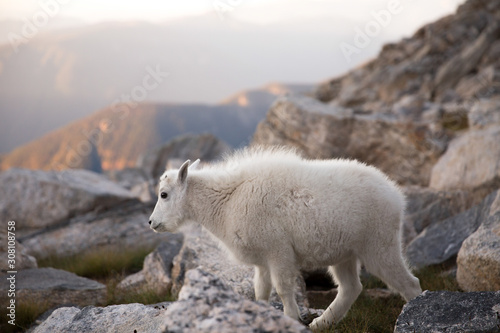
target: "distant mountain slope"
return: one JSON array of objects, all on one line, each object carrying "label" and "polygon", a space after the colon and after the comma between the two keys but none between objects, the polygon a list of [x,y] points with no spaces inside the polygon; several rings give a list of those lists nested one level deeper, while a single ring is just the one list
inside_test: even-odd
[{"label": "distant mountain slope", "polygon": [[13,166],[34,169],[48,169],[85,168],[97,171],[101,169],[118,169],[134,166],[139,156],[149,150],[179,135],[189,133],[211,133],[235,147],[248,143],[255,130],[257,123],[262,120],[277,95],[290,91],[305,91],[313,89],[305,85],[288,85],[272,84],[262,89],[239,93],[218,105],[188,104],[157,104],[145,103],[132,107],[123,104],[98,111],[92,115],[50,133],[40,138],[20,147],[5,155],[0,162],[2,171]]}]

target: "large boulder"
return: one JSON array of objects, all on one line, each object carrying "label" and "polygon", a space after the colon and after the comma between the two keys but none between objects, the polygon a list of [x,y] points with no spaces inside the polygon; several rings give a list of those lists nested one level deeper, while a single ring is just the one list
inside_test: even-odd
[{"label": "large boulder", "polygon": [[63,224],[31,234],[20,239],[21,243],[25,246],[30,254],[40,259],[50,256],[69,256],[84,253],[90,249],[95,250],[99,248],[119,248],[136,249],[153,248],[170,234],[157,234],[150,229],[148,223],[149,217],[153,209],[153,205],[146,205],[139,202],[119,204],[105,211],[93,212],[71,218]]},{"label": "large boulder", "polygon": [[431,169],[446,146],[447,138],[442,132],[426,124],[418,124],[410,122],[400,122],[394,117],[376,114],[368,115],[357,114],[353,109],[332,105],[327,105],[309,97],[288,95],[278,98],[271,107],[265,120],[258,125],[252,144],[267,145],[283,145],[295,147],[308,158],[354,158],[378,167],[385,172],[392,178],[402,184],[411,184],[428,185]]},{"label": "large boulder", "polygon": [[492,193],[479,204],[464,212],[429,226],[407,245],[406,255],[411,265],[418,268],[435,264],[440,264],[457,255],[462,245],[463,241],[476,231],[483,222],[488,218],[492,204],[496,198],[496,193]]},{"label": "large boulder", "polygon": [[412,333],[416,332],[423,333],[445,332],[449,333],[480,332],[500,332],[500,291],[494,292],[471,292],[467,293],[444,291],[426,291],[405,305],[397,320],[394,333]]},{"label": "large boulder", "polygon": [[167,308],[166,315],[169,319],[167,332],[215,332],[219,333],[246,332],[310,332],[306,327],[265,303],[252,301],[234,292],[233,288],[224,283],[220,278],[202,269],[194,269],[187,272],[184,284],[179,294],[179,300]]},{"label": "large boulder", "polygon": [[466,133],[450,142],[448,149],[433,168],[430,183],[430,187],[440,190],[464,189],[476,192],[478,197],[483,197],[492,191],[500,188],[500,126],[492,126],[482,130],[473,130]]},{"label": "large boulder", "polygon": [[470,208],[474,203],[474,197],[467,191],[460,190],[442,191],[416,186],[409,186],[402,189],[407,199],[407,204],[403,227],[402,240],[404,247],[426,228],[431,225],[452,217]]},{"label": "large boulder", "polygon": [[151,290],[158,294],[170,291],[172,286],[172,270],[174,257],[179,253],[183,243],[183,234],[180,233],[176,234],[168,234],[166,238],[161,242],[153,252],[147,255],[144,261],[143,268],[141,271],[127,277],[117,285],[117,288],[122,290],[133,289],[142,289]]},{"label": "large boulder", "polygon": [[157,308],[135,303],[137,304],[116,305],[105,307],[100,307],[88,306],[82,309],[74,307],[66,307],[57,309],[44,321],[34,329],[33,333],[64,333],[69,332],[92,333],[123,332],[164,332],[167,326],[168,319],[165,314],[166,308]]},{"label": "large boulder", "polygon": [[67,170],[62,172],[19,169],[11,169],[0,174],[0,219],[3,221],[16,220],[17,229],[40,228],[55,225],[75,216],[91,211],[105,209],[117,204],[136,200],[130,192],[110,181],[103,176],[86,170]]},{"label": "large boulder", "polygon": [[[230,253],[221,249],[218,242],[204,229],[199,226],[194,225],[184,229],[184,243],[178,255],[175,257],[172,270],[172,277],[173,281],[172,290],[173,295],[177,294],[182,287],[184,282],[186,272],[197,267],[202,267],[207,273],[214,274],[237,293],[248,299],[255,299],[253,281],[254,269],[250,266],[244,265],[233,260],[229,257]],[[297,283],[296,295],[299,305],[308,306],[305,289],[305,283],[301,276],[297,276]],[[271,296],[271,301],[282,301],[274,290]]]},{"label": "large boulder", "polygon": [[222,155],[231,149],[228,145],[211,134],[203,134],[199,135],[187,135],[178,137],[161,146],[149,151],[140,157],[137,162],[137,167],[145,171],[148,176],[155,179],[159,178],[166,168],[167,164],[170,159],[181,159],[184,161],[188,159],[194,160],[199,159],[206,162],[221,158]]},{"label": "large boulder", "polygon": [[[85,306],[90,304],[96,305],[105,303],[107,294],[106,286],[96,281],[91,280],[66,271],[52,268],[35,268],[19,271],[15,275],[16,302],[32,303],[49,307],[53,307],[68,304]],[[0,279],[0,287],[3,297],[7,296],[10,285],[8,278],[13,275],[7,274]]]},{"label": "large boulder", "polygon": [[491,205],[489,217],[482,223],[478,230],[468,237],[463,243],[457,258],[457,280],[461,288],[467,291],[495,291],[500,290],[500,191],[498,191],[495,200]]}]

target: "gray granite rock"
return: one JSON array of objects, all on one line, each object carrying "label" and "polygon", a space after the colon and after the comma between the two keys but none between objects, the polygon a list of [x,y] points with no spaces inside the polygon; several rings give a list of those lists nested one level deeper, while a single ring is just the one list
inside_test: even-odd
[{"label": "gray granite rock", "polygon": [[146,306],[141,304],[127,304],[125,305],[116,305],[105,307],[100,307],[88,306],[82,309],[74,307],[66,307],[57,309],[44,321],[34,329],[33,333],[64,333],[69,332],[92,333],[123,332],[163,332],[166,330],[168,318],[165,316],[166,308]]},{"label": "gray granite rock", "polygon": [[184,161],[188,159],[194,160],[199,159],[205,162],[220,158],[224,153],[229,151],[230,147],[228,145],[211,134],[203,134],[199,135],[188,135],[177,137],[163,145],[147,152],[138,159],[137,163],[137,167],[143,170],[150,177],[154,179],[159,178],[166,168],[169,159],[180,159]]},{"label": "gray granite rock", "polygon": [[[83,306],[91,304],[96,305],[105,303],[107,293],[106,286],[96,281],[88,279],[66,271],[52,268],[36,268],[19,271],[15,275],[16,301],[31,302],[37,304],[42,304],[48,307],[53,307],[66,304],[81,305]],[[10,282],[6,279],[12,274],[5,274],[0,280],[0,288],[2,296],[6,297]]]},{"label": "gray granite rock", "polygon": [[500,291],[494,292],[471,292],[467,293],[444,291],[426,291],[418,296],[405,305],[401,313],[398,318],[394,331],[396,333],[435,333],[439,332],[454,333],[472,332],[476,333],[483,332],[500,332]]},{"label": "gray granite rock", "polygon": [[161,242],[153,252],[147,255],[144,261],[143,269],[139,272],[129,276],[122,281],[117,286],[117,288],[122,290],[133,289],[141,289],[145,288],[158,293],[170,292],[172,285],[172,270],[174,257],[179,253],[183,243],[183,234],[168,234],[166,238]]},{"label": "gray granite rock", "polygon": [[468,114],[468,118],[470,126],[474,129],[480,129],[488,127],[492,125],[500,125],[500,97],[497,97],[489,99],[477,100],[472,107]]},{"label": "gray granite rock", "polygon": [[164,332],[172,333],[189,332],[215,332],[219,333],[240,332],[310,332],[307,328],[298,322],[286,316],[280,311],[265,303],[252,301],[234,292],[232,287],[225,284],[222,280],[202,268],[190,270],[186,274],[185,282],[179,294],[179,300],[168,307],[166,314],[168,319],[167,328]]},{"label": "gray granite rock", "polygon": [[119,248],[136,249],[153,248],[163,240],[167,238],[169,234],[156,234],[151,231],[148,222],[153,206],[137,202],[125,203],[116,205],[104,211],[92,212],[74,217],[62,224],[26,236],[20,239],[21,243],[26,246],[30,254],[40,258],[44,258],[51,255],[62,256],[81,254],[90,249],[95,250],[102,248]]},{"label": "gray granite rock", "polygon": [[457,280],[461,288],[467,291],[493,291],[500,290],[500,210],[496,207],[500,206],[500,191],[497,192],[496,198],[490,209],[490,215],[481,225],[478,230],[468,237],[463,243],[457,257]]},{"label": "gray granite rock", "polygon": [[101,175],[85,170],[66,170],[61,172],[19,169],[11,169],[0,174],[0,221],[14,220],[18,230],[30,228],[40,228],[54,225],[80,214],[86,213],[90,211],[105,209],[117,204],[136,200],[130,192]]},{"label": "gray granite rock", "polygon": [[378,167],[392,178],[402,184],[416,184],[425,186],[429,183],[431,169],[437,159],[442,153],[448,140],[441,130],[425,124],[398,121],[395,116],[386,116],[379,114],[356,114],[354,109],[332,104],[326,105],[310,97],[289,95],[278,98],[271,107],[265,119],[257,127],[252,144],[267,145],[282,145],[295,147],[308,158],[354,158]]},{"label": "gray granite rock", "polygon": [[[88,306],[82,309],[71,307],[57,309],[33,331],[36,333],[89,332],[162,332],[166,333],[203,332],[223,333],[244,332],[310,332],[307,328],[298,322],[286,316],[279,310],[268,304],[249,300],[234,292],[232,288],[224,283],[217,277],[201,269],[193,269],[186,273],[186,279],[177,302],[168,302],[147,306],[140,304],[117,305],[105,307]],[[322,311],[316,311],[318,315]]]},{"label": "gray granite rock", "polygon": [[402,243],[405,246],[426,228],[431,225],[438,223],[446,219],[454,216],[470,208],[474,205],[473,197],[470,192],[461,190],[442,191],[416,186],[410,186],[403,189],[407,199],[407,205],[404,220],[402,238]]},{"label": "gray granite rock", "polygon": [[442,263],[456,255],[460,249],[464,240],[477,230],[481,224],[486,220],[490,212],[491,206],[495,199],[496,193],[492,193],[478,205],[464,212],[435,224],[433,224],[427,228],[408,244],[406,251],[406,255],[411,265],[418,268],[430,265]]},{"label": "gray granite rock", "polygon": [[485,128],[487,129],[469,131],[450,142],[448,149],[432,169],[430,187],[440,190],[462,189],[476,192],[478,197],[483,197],[492,191],[500,188],[500,125]]}]

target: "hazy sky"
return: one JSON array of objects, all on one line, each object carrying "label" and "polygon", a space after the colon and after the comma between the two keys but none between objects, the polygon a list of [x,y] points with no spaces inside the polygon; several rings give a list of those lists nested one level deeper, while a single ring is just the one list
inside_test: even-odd
[{"label": "hazy sky", "polygon": [[0,0],[0,19],[15,19],[30,18],[45,7],[56,11],[59,18],[77,18],[89,23],[100,21],[127,20],[141,20],[160,21],[219,11],[226,9],[226,16],[256,23],[266,23],[293,18],[335,17],[340,16],[362,21],[373,10],[379,10],[387,6],[391,2],[399,2],[401,6],[411,7],[413,13],[407,24],[416,24],[412,21],[424,23],[454,11],[456,6],[464,0],[183,0],[39,0]]}]

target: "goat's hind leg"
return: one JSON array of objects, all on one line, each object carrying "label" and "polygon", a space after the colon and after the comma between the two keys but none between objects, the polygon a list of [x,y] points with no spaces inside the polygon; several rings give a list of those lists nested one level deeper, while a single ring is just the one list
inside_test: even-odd
[{"label": "goat's hind leg", "polygon": [[422,293],[419,281],[419,279],[413,276],[405,263],[401,254],[400,246],[396,244],[384,250],[372,251],[370,256],[363,261],[365,267],[369,272],[378,277],[391,288],[399,292],[407,302]]},{"label": "goat's hind leg", "polygon": [[334,266],[330,266],[329,270],[338,286],[338,293],[334,300],[319,318],[314,319],[310,326],[310,328],[316,331],[327,329],[331,327],[335,323],[339,321],[343,318],[362,291],[362,285],[359,278],[359,273],[358,262],[356,258],[352,258]]}]

